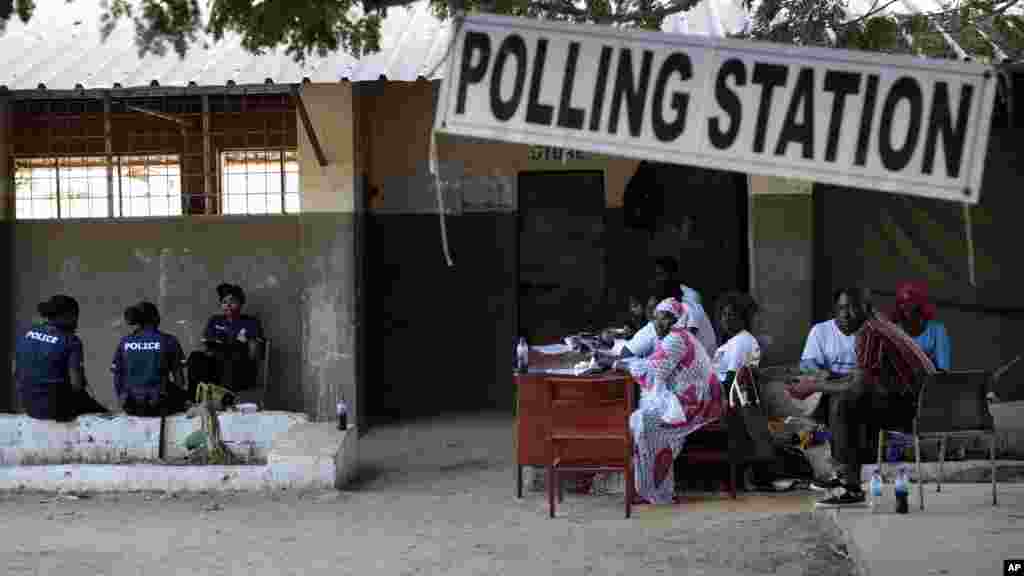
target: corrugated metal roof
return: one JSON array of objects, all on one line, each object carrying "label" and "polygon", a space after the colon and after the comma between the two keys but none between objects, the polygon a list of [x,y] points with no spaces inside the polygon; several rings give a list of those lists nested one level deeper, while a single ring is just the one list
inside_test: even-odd
[{"label": "corrugated metal roof", "polygon": [[112,87],[116,82],[126,87],[150,85],[154,79],[161,86],[186,86],[191,82],[204,86],[226,85],[230,80],[240,85],[261,84],[268,78],[277,83],[298,83],[307,78],[314,82],[360,81],[375,80],[382,76],[390,80],[411,81],[428,74],[444,55],[451,25],[434,17],[427,0],[419,0],[405,7],[392,7],[382,25],[381,52],[358,59],[341,52],[322,58],[313,55],[301,66],[281,49],[254,56],[243,50],[238,36],[226,36],[221,42],[213,43],[212,38],[204,38],[191,47],[184,60],[171,50],[164,56],[150,55],[140,58],[136,49],[134,23],[123,19],[105,43],[101,39],[99,17],[102,11],[99,0],[37,0],[36,13],[27,25],[14,18],[8,23],[6,32],[0,35],[0,86],[6,85],[10,90],[35,90],[40,83],[53,90],[72,90],[78,83],[87,89]]},{"label": "corrugated metal roof", "polygon": [[[369,81],[383,77],[395,81],[414,81],[419,77],[440,78],[444,69],[435,65],[444,57],[452,28],[450,21],[440,21],[433,15],[428,0],[418,0],[404,7],[392,7],[382,25],[381,52],[358,59],[340,51],[323,58],[313,56],[300,66],[280,49],[255,56],[243,50],[238,36],[231,35],[216,43],[205,37],[191,47],[183,61],[175,54],[138,56],[133,23],[123,19],[105,43],[100,39],[100,0],[37,0],[36,14],[27,25],[13,18],[0,38],[0,85],[12,90],[35,90],[41,83],[51,90],[73,90],[78,83],[87,89],[107,89],[118,83],[125,87],[149,86],[155,80],[161,87],[183,87],[194,81],[198,86],[222,86],[231,81],[239,85],[263,84],[267,79],[280,84],[295,84],[308,77],[312,82]],[[663,32],[722,37],[747,30],[751,17],[741,0],[704,0],[690,10],[664,19]],[[940,10],[940,0],[902,0],[886,7],[890,13]],[[878,0],[850,0],[850,16],[867,12],[878,4]]]},{"label": "corrugated metal roof", "polygon": [[[161,87],[183,87],[194,81],[198,86],[222,86],[231,81],[239,85],[262,84],[268,79],[281,84],[300,83],[305,77],[314,82],[359,81],[376,80],[382,76],[390,80],[413,81],[420,77],[440,78],[444,69],[435,65],[444,57],[451,31],[451,23],[434,18],[428,0],[418,0],[404,7],[391,7],[382,25],[381,52],[358,59],[341,52],[322,58],[314,56],[299,66],[281,49],[257,56],[244,51],[237,36],[232,35],[215,44],[211,38],[203,38],[191,47],[183,61],[171,50],[164,57],[151,54],[140,59],[135,44],[134,23],[123,19],[105,43],[101,40],[99,17],[102,11],[99,0],[38,0],[35,14],[27,25],[13,18],[0,38],[0,85],[12,90],[35,90],[41,83],[51,90],[73,90],[78,83],[86,89],[107,89],[118,83],[125,87],[149,86],[155,80]],[[716,36],[741,30],[747,21],[741,0],[706,0],[689,12],[666,19],[663,31]]]}]

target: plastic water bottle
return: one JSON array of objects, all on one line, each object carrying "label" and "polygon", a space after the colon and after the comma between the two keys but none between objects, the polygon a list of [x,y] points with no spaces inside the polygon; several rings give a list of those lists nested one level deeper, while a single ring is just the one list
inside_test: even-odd
[{"label": "plastic water bottle", "polygon": [[873,473],[870,480],[870,486],[869,490],[870,494],[870,505],[872,513],[878,513],[880,509],[882,500],[882,479],[877,467]]},{"label": "plastic water bottle", "polygon": [[337,422],[337,429],[342,431],[347,430],[347,421],[348,409],[343,397],[337,404],[336,408]]},{"label": "plastic water bottle", "polygon": [[518,342],[516,349],[517,367],[517,371],[521,373],[526,373],[528,370],[529,354],[529,349],[525,337],[521,337]]},{"label": "plastic water bottle", "polygon": [[906,468],[901,468],[895,482],[896,512],[900,514],[907,514],[909,510],[909,479]]}]

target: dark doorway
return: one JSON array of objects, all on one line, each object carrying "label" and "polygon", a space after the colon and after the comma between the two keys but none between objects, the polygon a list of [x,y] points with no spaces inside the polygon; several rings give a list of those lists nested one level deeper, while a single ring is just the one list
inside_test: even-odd
[{"label": "dark doorway", "polygon": [[519,248],[518,261],[518,333],[534,343],[555,341],[574,330],[585,329],[603,320],[597,308],[603,304],[605,286],[604,245],[605,188],[603,171],[553,171],[549,172],[521,172],[518,177]]},{"label": "dark doorway", "polygon": [[617,294],[643,292],[653,274],[653,260],[659,257],[672,257],[680,263],[680,281],[702,293],[704,307],[711,313],[716,297],[729,290],[749,291],[749,206],[747,178],[745,174],[681,165],[642,161],[626,188],[622,238],[609,238],[607,246],[615,252],[609,257],[611,289]]}]

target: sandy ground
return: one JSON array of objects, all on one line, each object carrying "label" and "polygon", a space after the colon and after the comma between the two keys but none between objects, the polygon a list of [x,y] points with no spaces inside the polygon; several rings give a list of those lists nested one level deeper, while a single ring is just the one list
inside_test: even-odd
[{"label": "sandy ground", "polygon": [[623,519],[621,497],[567,495],[556,520],[548,520],[543,494],[530,494],[522,500],[515,500],[509,416],[457,416],[374,430],[360,442],[363,475],[354,487],[342,492],[163,495],[139,494],[64,496],[26,493],[0,495],[3,537],[0,541],[0,573],[11,575],[60,575],[381,574],[678,574],[719,576],[758,574],[845,576],[854,572],[842,549],[810,513],[811,494],[751,495],[734,502],[715,495],[694,495],[678,506],[637,508],[633,520]]}]

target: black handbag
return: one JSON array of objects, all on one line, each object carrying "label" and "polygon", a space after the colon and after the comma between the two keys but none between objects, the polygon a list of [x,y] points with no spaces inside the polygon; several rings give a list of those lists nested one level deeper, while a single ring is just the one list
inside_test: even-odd
[{"label": "black handbag", "polygon": [[768,419],[761,406],[757,389],[756,376],[750,367],[744,366],[736,372],[727,397],[726,420],[730,446],[730,454],[747,462],[776,462],[776,454],[768,425]]}]

